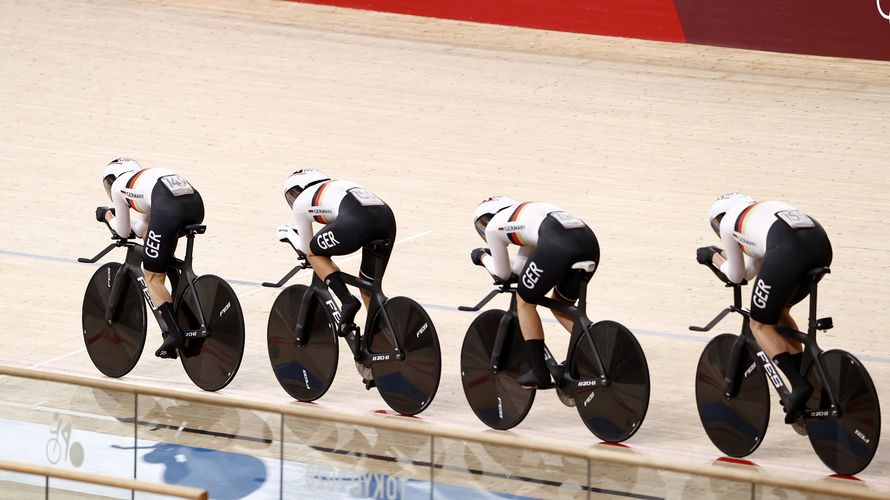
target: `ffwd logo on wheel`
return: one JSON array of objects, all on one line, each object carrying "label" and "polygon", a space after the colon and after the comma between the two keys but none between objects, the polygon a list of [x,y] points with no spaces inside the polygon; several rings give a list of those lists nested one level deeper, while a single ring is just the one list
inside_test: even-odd
[{"label": "ffwd logo on wheel", "polygon": [[878,11],[881,16],[882,17],[890,22],[890,9],[889,11],[885,13],[883,9],[881,4],[881,0],[876,0],[876,4]]}]

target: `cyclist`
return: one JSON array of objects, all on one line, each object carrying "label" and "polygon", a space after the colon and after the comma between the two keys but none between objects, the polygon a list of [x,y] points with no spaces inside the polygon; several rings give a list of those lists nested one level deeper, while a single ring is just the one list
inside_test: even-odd
[{"label": "cyclist", "polygon": [[183,343],[185,334],[181,332],[174,317],[171,294],[165,287],[166,273],[172,260],[182,228],[188,225],[202,223],[204,216],[204,206],[200,194],[182,177],[169,170],[161,168],[143,168],[134,159],[118,158],[109,163],[104,169],[102,178],[105,190],[112,202],[112,208],[100,207],[96,209],[96,220],[106,221],[117,235],[127,237],[133,234],[144,239],[143,269],[150,306],[160,314],[163,343],[154,354],[159,357],[176,359],[177,355],[176,349]]},{"label": "cyclist", "polygon": [[[545,360],[543,327],[536,308],[537,303],[553,288],[552,299],[573,304],[578,299],[581,283],[580,276],[571,270],[571,265],[584,259],[599,262],[600,254],[598,242],[592,230],[582,221],[552,204],[535,202],[521,202],[505,196],[495,196],[484,201],[475,209],[474,220],[477,233],[488,243],[488,248],[476,248],[471,253],[471,259],[475,265],[483,265],[490,274],[500,281],[507,281],[515,278],[517,282],[517,309],[521,332],[530,353],[531,369],[517,377],[517,382],[527,388],[550,389],[553,385]],[[552,311],[559,323],[570,333],[573,326],[572,318],[556,311]],[[507,248],[511,243],[520,247],[512,263]]]},{"label": "cyclist", "polygon": [[799,330],[790,313],[790,308],[805,298],[811,289],[803,278],[809,269],[831,265],[832,249],[828,237],[820,224],[806,214],[783,202],[773,201],[757,202],[749,196],[739,193],[729,193],[721,196],[711,206],[708,216],[711,227],[720,238],[725,250],[715,247],[699,248],[697,257],[700,263],[715,265],[733,283],[754,279],[751,301],[750,326],[757,343],[782,371],[793,388],[785,419],[786,423],[795,423],[813,391],[812,385],[799,373],[803,355],[801,343],[781,335],[775,326],[779,325]]},{"label": "cyclist", "polygon": [[[348,290],[339,268],[333,263],[331,256],[346,255],[362,249],[360,276],[370,281],[381,278],[390,257],[396,234],[395,216],[389,206],[378,197],[361,186],[350,181],[334,180],[320,170],[304,169],[293,173],[284,183],[284,195],[293,212],[297,224],[287,228],[296,232],[295,247],[305,254],[314,271],[336,295],[341,303],[341,332],[354,327],[354,318],[361,304]],[[372,252],[366,244],[375,240],[386,240],[391,244],[377,253]],[[360,293],[367,308],[372,295],[363,289]],[[312,229],[312,222],[324,224],[315,234]],[[380,276],[376,275],[375,269],[379,264]]]}]

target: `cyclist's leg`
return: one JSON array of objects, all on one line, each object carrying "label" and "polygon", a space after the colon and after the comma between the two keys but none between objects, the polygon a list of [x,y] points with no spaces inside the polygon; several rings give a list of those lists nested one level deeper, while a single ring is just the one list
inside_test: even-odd
[{"label": "cyclist's leg", "polygon": [[532,251],[519,275],[517,287],[517,313],[524,340],[538,340],[543,341],[544,337],[541,321],[536,308],[538,303],[557,283],[563,279],[569,264],[562,246],[555,242],[541,238],[537,247]]},{"label": "cyclist's leg", "polygon": [[750,326],[755,339],[762,350],[772,359],[781,354],[800,352],[800,346],[794,341],[779,334],[776,328],[785,315],[784,311],[791,305],[791,301],[798,290],[802,277],[808,268],[808,261],[805,248],[801,244],[794,230],[779,221],[775,223],[768,233],[766,244],[766,252],[760,265],[759,273],[752,283]]},{"label": "cyclist's leg", "polygon": [[[541,269],[546,269],[550,266],[543,257],[538,246],[532,253],[521,273],[516,298],[517,314],[521,332],[530,356],[531,369],[517,377],[517,382],[526,387],[546,388],[552,385],[551,379],[544,357],[544,334],[541,320],[537,310],[537,302],[545,296],[550,287],[540,281],[545,278],[537,272]],[[534,283],[529,276],[538,276],[538,280]]]},{"label": "cyclist's leg", "polygon": [[[574,320],[570,315],[554,310],[550,310],[555,318],[565,330],[571,333],[574,325]],[[573,300],[562,295],[559,291],[559,285],[553,289],[551,296],[552,299],[572,305],[578,300],[576,299]]]},{"label": "cyclist's leg", "polygon": [[520,330],[525,341],[534,340],[539,340],[543,342],[544,338],[542,323],[539,315],[537,311],[537,304],[533,302],[527,302],[521,295],[517,295],[517,312],[520,325]]},{"label": "cyclist's leg", "polygon": [[[781,316],[781,311],[787,309],[780,304],[779,310],[767,316],[762,313],[758,315],[759,321],[755,319],[753,308],[750,322],[751,330],[757,343],[782,372],[791,387],[791,395],[790,402],[785,415],[785,423],[791,423],[798,419],[800,410],[813,392],[813,386],[800,374],[801,348],[800,343],[782,336],[776,328]],[[768,281],[762,281],[759,275],[755,284],[755,294],[758,286],[762,291],[765,286],[775,287],[769,291],[771,297],[775,292],[777,302],[781,288],[774,288],[779,285],[763,285]]]},{"label": "cyclist's leg", "polygon": [[[810,284],[805,278],[805,273],[812,268],[831,265],[832,257],[831,245],[821,226],[816,222],[816,228],[795,231],[778,223],[771,229],[767,239],[769,249],[763,262],[752,292],[751,319],[752,329],[756,339],[765,352],[772,357],[783,352],[800,353],[803,349],[799,342],[780,335],[773,325],[781,325],[798,330],[797,324],[790,313],[790,309],[810,294]],[[772,288],[776,282],[780,286],[776,289]]]},{"label": "cyclist's leg", "polygon": [[341,303],[341,326],[352,324],[355,315],[360,308],[360,301],[350,293],[342,277],[340,270],[331,260],[330,256],[351,254],[360,248],[362,244],[364,215],[360,205],[352,197],[345,197],[341,204],[337,219],[323,227],[314,235],[311,241],[307,257],[315,272],[338,298]]},{"label": "cyclist's leg", "polygon": [[[831,245],[821,225],[814,221],[817,227],[812,230],[798,234],[809,253],[808,260],[811,264],[810,269],[821,266],[830,266],[833,257]],[[791,308],[805,299],[810,293],[810,280],[802,279],[791,299],[788,306],[783,310],[778,324],[796,330],[801,331],[790,313]],[[803,347],[801,343],[790,341],[789,350],[795,370],[800,371],[803,357]]]},{"label": "cyclist's leg", "polygon": [[[366,241],[385,240],[389,242],[388,247],[381,250],[373,251],[367,246],[363,246],[359,275],[365,280],[373,282],[382,278],[384,274],[393,250],[397,229],[393,212],[388,205],[369,208],[369,213],[374,218]],[[371,295],[367,290],[361,290],[361,295],[366,307],[369,307]]]},{"label": "cyclist's leg", "polygon": [[790,306],[783,309],[779,320],[777,325],[779,325],[796,330],[799,330],[797,323],[791,315],[790,312],[791,308]]},{"label": "cyclist's leg", "polygon": [[173,259],[179,236],[179,230],[186,225],[203,222],[204,212],[203,203],[197,191],[191,194],[175,197],[159,182],[152,191],[152,203],[151,216],[145,239],[143,265],[147,288],[153,304],[163,320],[164,342],[155,354],[160,357],[176,357],[175,348],[182,344],[184,338],[177,325],[173,311],[172,297],[165,284],[167,271]]},{"label": "cyclist's leg", "polygon": [[[590,260],[597,263],[597,266],[583,281],[579,272],[569,269],[561,280],[555,285],[552,295],[553,299],[572,304],[576,302],[580,294],[581,286],[586,284],[598,268],[600,257],[598,241],[592,231],[587,227],[570,230],[564,238],[568,239],[562,245],[570,244],[579,251],[570,260],[569,265],[582,261]],[[574,325],[574,319],[569,315],[553,310],[552,313],[559,323],[570,333]]]},{"label": "cyclist's leg", "polygon": [[151,299],[153,308],[157,309],[156,305],[171,302],[173,301],[171,293],[166,286],[166,273],[162,273],[154,272],[144,269],[144,275],[149,295]]},{"label": "cyclist's leg", "polygon": [[521,295],[517,294],[516,301],[518,318],[522,335],[529,353],[529,357],[531,364],[530,370],[518,376],[517,381],[520,385],[530,388],[547,388],[552,386],[551,377],[546,365],[544,346],[544,337],[541,319],[537,311],[535,303],[526,301]]},{"label": "cyclist's leg", "polygon": [[531,370],[517,377],[517,382],[526,387],[546,388],[552,386],[549,372],[544,357],[544,335],[541,320],[536,308],[538,303],[559,281],[563,279],[571,264],[571,256],[575,253],[571,245],[567,245],[564,236],[565,231],[555,221],[548,219],[543,222],[539,234],[539,243],[529,256],[520,274],[517,289],[517,313],[521,331],[530,354]]},{"label": "cyclist's leg", "polygon": [[831,258],[830,245],[821,226],[795,231],[780,223],[776,223],[767,238],[767,252],[752,291],[751,322],[752,333],[760,346],[781,369],[793,388],[789,407],[786,416],[786,424],[798,419],[798,413],[812,392],[812,385],[800,374],[801,346],[799,342],[780,335],[775,325],[786,323],[796,324],[790,316],[790,307],[807,296],[809,292],[809,284],[804,281],[805,273],[813,267],[830,264]]}]

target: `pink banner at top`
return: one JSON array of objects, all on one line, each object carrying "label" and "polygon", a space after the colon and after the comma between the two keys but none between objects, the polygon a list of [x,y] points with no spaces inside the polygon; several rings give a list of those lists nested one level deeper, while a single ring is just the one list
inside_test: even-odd
[{"label": "pink banner at top", "polygon": [[563,31],[664,41],[683,42],[795,53],[890,60],[890,0],[301,0],[310,3],[450,19]]},{"label": "pink banner at top", "polygon": [[361,9],[382,11],[423,16],[562,31],[679,42],[685,40],[673,0],[306,0],[306,3],[313,3]]}]

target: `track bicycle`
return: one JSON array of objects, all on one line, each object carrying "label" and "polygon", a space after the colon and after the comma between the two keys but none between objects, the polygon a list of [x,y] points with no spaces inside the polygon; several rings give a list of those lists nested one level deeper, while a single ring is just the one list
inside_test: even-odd
[{"label": "track bicycle", "polygon": [[[206,391],[217,391],[229,384],[239,369],[245,345],[245,330],[242,309],[235,293],[227,282],[214,275],[197,276],[192,268],[194,235],[204,233],[207,226],[195,224],[186,226],[179,232],[188,239],[184,259],[174,259],[167,274],[171,284],[175,316],[186,341],[176,350],[184,369],[194,384]],[[84,296],[82,312],[82,326],[85,345],[92,362],[103,375],[116,378],[124,376],[134,368],[142,353],[147,332],[146,302],[150,302],[142,267],[144,246],[130,238],[117,235],[105,221],[114,241],[91,259],[79,258],[79,262],[93,264],[116,248],[127,248],[123,263],[109,262],[99,267],[91,277]],[[161,325],[160,313],[152,310]]]},{"label": "track bicycle", "polygon": [[[367,390],[376,387],[384,401],[395,411],[404,415],[415,415],[426,409],[436,395],[441,373],[441,353],[436,330],[429,316],[420,304],[407,297],[386,297],[382,291],[381,266],[378,262],[373,282],[342,273],[345,284],[370,292],[371,299],[363,332],[357,327],[341,331],[339,306],[322,280],[314,272],[310,286],[298,284],[285,288],[274,301],[267,327],[267,337],[269,356],[276,377],[284,390],[295,399],[305,402],[314,401],[326,393],[333,381],[339,361],[338,337],[343,337],[353,354],[354,361]],[[279,241],[288,242],[298,255],[300,263],[276,283],[264,282],[263,287],[280,287],[301,270],[312,268],[305,256],[286,235],[289,229],[279,228]],[[367,244],[372,253],[380,253],[393,243],[378,239]]]},{"label": "track bicycle", "polygon": [[[819,267],[806,272],[806,280],[801,286],[809,285],[809,316],[807,334],[781,325],[777,327],[780,334],[803,343],[804,348],[800,371],[814,389],[800,420],[794,426],[798,433],[807,435],[815,452],[828,468],[839,474],[851,475],[860,472],[870,463],[877,449],[880,436],[880,409],[876,389],[866,369],[856,357],[846,351],[835,349],[824,351],[817,344],[817,331],[833,328],[832,318],[817,318],[817,290],[819,281],[831,270],[827,267]],[[744,457],[754,452],[762,442],[769,422],[770,408],[769,384],[773,386],[787,412],[790,392],[779,373],[778,369],[757,344],[750,327],[750,311],[742,306],[741,287],[747,283],[733,284],[713,264],[705,263],[733,292],[734,302],[704,327],[689,326],[691,331],[708,332],[730,313],[739,313],[742,317],[741,336],[725,333],[714,337],[706,346],[698,362],[695,383],[696,400],[700,419],[709,438],[720,451],[732,457]]]},{"label": "track bicycle", "polygon": [[[583,261],[572,264],[572,272],[581,273],[579,301],[577,306],[544,297],[537,305],[569,315],[574,321],[565,361],[559,364],[545,344],[546,364],[556,383],[556,392],[561,402],[570,407],[574,406],[588,429],[605,442],[620,442],[629,438],[639,429],[648,409],[650,386],[648,367],[643,350],[630,330],[615,321],[600,321],[594,324],[586,315],[586,288],[596,262]],[[482,422],[495,429],[509,429],[519,424],[528,415],[537,391],[524,388],[516,382],[516,377],[531,367],[520,328],[516,308],[516,281],[512,279],[504,281],[495,277],[495,288],[475,306],[458,308],[463,311],[478,311],[497,295],[503,293],[510,294],[510,305],[507,311],[497,309],[487,310],[476,317],[467,331],[461,350],[461,373],[464,391],[469,405]]]}]

